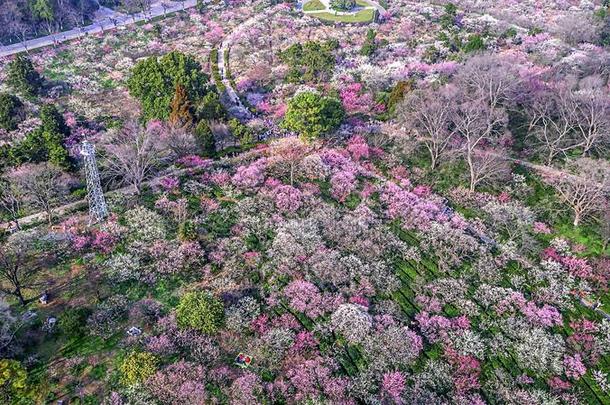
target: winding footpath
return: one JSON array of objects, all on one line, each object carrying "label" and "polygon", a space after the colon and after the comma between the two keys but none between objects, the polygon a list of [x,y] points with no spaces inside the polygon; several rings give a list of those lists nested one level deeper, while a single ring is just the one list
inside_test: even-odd
[{"label": "winding footpath", "polygon": [[143,21],[147,21],[153,18],[194,7],[197,3],[197,0],[185,0],[183,1],[155,2],[147,13],[140,13],[129,15],[121,13],[105,8],[100,9],[99,15],[93,23],[87,26],[74,29],[33,39],[19,43],[0,47],[0,58],[49,46],[55,46],[61,43],[81,38],[86,36],[105,32],[105,30],[134,24]]},{"label": "winding footpath", "polygon": [[273,7],[269,8],[263,12],[255,15],[239,25],[228,34],[224,39],[219,50],[218,59],[218,68],[221,74],[222,83],[226,89],[225,91],[231,105],[226,106],[231,114],[243,120],[251,120],[253,116],[249,109],[243,104],[236,90],[233,86],[227,67],[231,61],[225,59],[225,54],[230,55],[231,46],[236,37],[242,34],[244,30],[249,28],[257,23],[270,17],[277,12],[277,10],[283,8],[282,4]]}]

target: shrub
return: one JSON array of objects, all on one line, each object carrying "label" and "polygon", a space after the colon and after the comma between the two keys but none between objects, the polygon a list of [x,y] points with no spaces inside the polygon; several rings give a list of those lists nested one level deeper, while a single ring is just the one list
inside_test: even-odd
[{"label": "shrub", "polygon": [[131,386],[141,383],[147,379],[155,373],[157,369],[157,359],[153,354],[146,352],[132,352],[123,360],[119,367],[119,371],[121,372],[121,381],[124,385]]},{"label": "shrub", "polygon": [[330,4],[330,8],[334,10],[342,11],[346,11],[351,10],[356,6],[356,1],[354,0],[331,0]]},{"label": "shrub", "polygon": [[27,391],[27,372],[17,360],[3,359],[0,362],[0,402],[5,404],[16,403],[24,399],[24,395]]},{"label": "shrub", "polygon": [[83,307],[79,307],[77,308],[68,308],[59,316],[58,325],[59,329],[64,335],[72,337],[79,337],[83,335],[85,331],[85,327],[87,319],[90,314],[90,310]]},{"label": "shrub", "polygon": [[197,240],[199,232],[198,228],[196,223],[189,221],[185,221],[179,225],[178,232],[178,236],[180,240],[185,241],[192,241]]},{"label": "shrub", "polygon": [[215,298],[211,294],[204,292],[192,292],[186,294],[181,297],[180,302],[176,310],[178,325],[183,328],[192,328],[207,334],[214,334],[222,324],[224,319],[224,308],[223,303]]}]

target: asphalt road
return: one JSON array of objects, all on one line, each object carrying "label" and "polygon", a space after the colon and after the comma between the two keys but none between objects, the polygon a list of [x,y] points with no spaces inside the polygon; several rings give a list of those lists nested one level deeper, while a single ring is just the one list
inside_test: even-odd
[{"label": "asphalt road", "polygon": [[[130,25],[166,14],[194,7],[198,0],[186,0],[184,1],[175,1],[157,2],[153,4],[149,12],[130,15],[119,13],[115,11],[107,10],[98,17],[95,22],[87,26],[29,40],[24,43],[19,43],[6,46],[0,47],[0,57],[7,56],[48,46],[56,45],[60,43],[80,38],[85,36],[99,33],[112,28]],[[163,3],[170,7],[163,7]]]}]

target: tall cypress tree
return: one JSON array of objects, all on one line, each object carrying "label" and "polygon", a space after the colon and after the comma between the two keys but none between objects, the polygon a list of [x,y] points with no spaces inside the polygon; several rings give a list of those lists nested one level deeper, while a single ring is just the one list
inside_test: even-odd
[{"label": "tall cypress tree", "polygon": [[169,121],[172,125],[180,127],[188,127],[192,126],[193,122],[192,107],[184,86],[180,85],[176,86],[174,95],[170,107]]}]

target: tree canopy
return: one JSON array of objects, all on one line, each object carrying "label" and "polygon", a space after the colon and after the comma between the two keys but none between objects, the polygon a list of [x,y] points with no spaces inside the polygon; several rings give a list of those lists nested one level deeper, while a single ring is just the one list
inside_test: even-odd
[{"label": "tree canopy", "polygon": [[191,104],[195,104],[210,91],[208,74],[203,73],[201,66],[192,56],[186,55],[177,51],[173,51],[159,58],[153,56],[141,61],[133,68],[131,77],[127,80],[127,86],[131,94],[141,102],[144,120],[156,119],[167,120],[171,112],[171,103],[174,98],[177,86],[182,86]]},{"label": "tree canopy", "polygon": [[19,98],[11,94],[5,93],[0,93],[0,128],[10,131],[16,129],[18,124],[24,119],[22,109],[23,105]]},{"label": "tree canopy", "polygon": [[25,137],[23,141],[11,149],[10,153],[13,161],[17,164],[27,162],[31,162],[35,163],[48,161],[63,168],[71,168],[72,162],[64,143],[66,138],[70,135],[70,130],[66,124],[64,118],[58,111],[54,105],[49,104],[43,106],[40,111],[41,125]]},{"label": "tree canopy", "polygon": [[42,85],[42,80],[39,74],[35,69],[31,61],[28,57],[19,54],[8,66],[7,84],[8,84],[18,92],[27,97],[32,97],[38,95]]},{"label": "tree canopy", "polygon": [[290,69],[286,79],[290,82],[307,82],[314,81],[318,82],[322,81],[331,74],[335,64],[335,57],[332,51],[338,47],[337,41],[331,40],[323,43],[315,41],[310,41],[303,43],[296,43],[280,53],[280,57],[283,62],[289,65]]},{"label": "tree canopy", "polygon": [[283,125],[286,129],[297,132],[304,140],[309,141],[313,140],[324,134],[329,132],[339,126],[344,117],[345,113],[340,101],[335,98],[329,97],[324,97],[316,93],[310,92],[302,92],[293,97],[288,104],[288,109],[286,113]]}]

